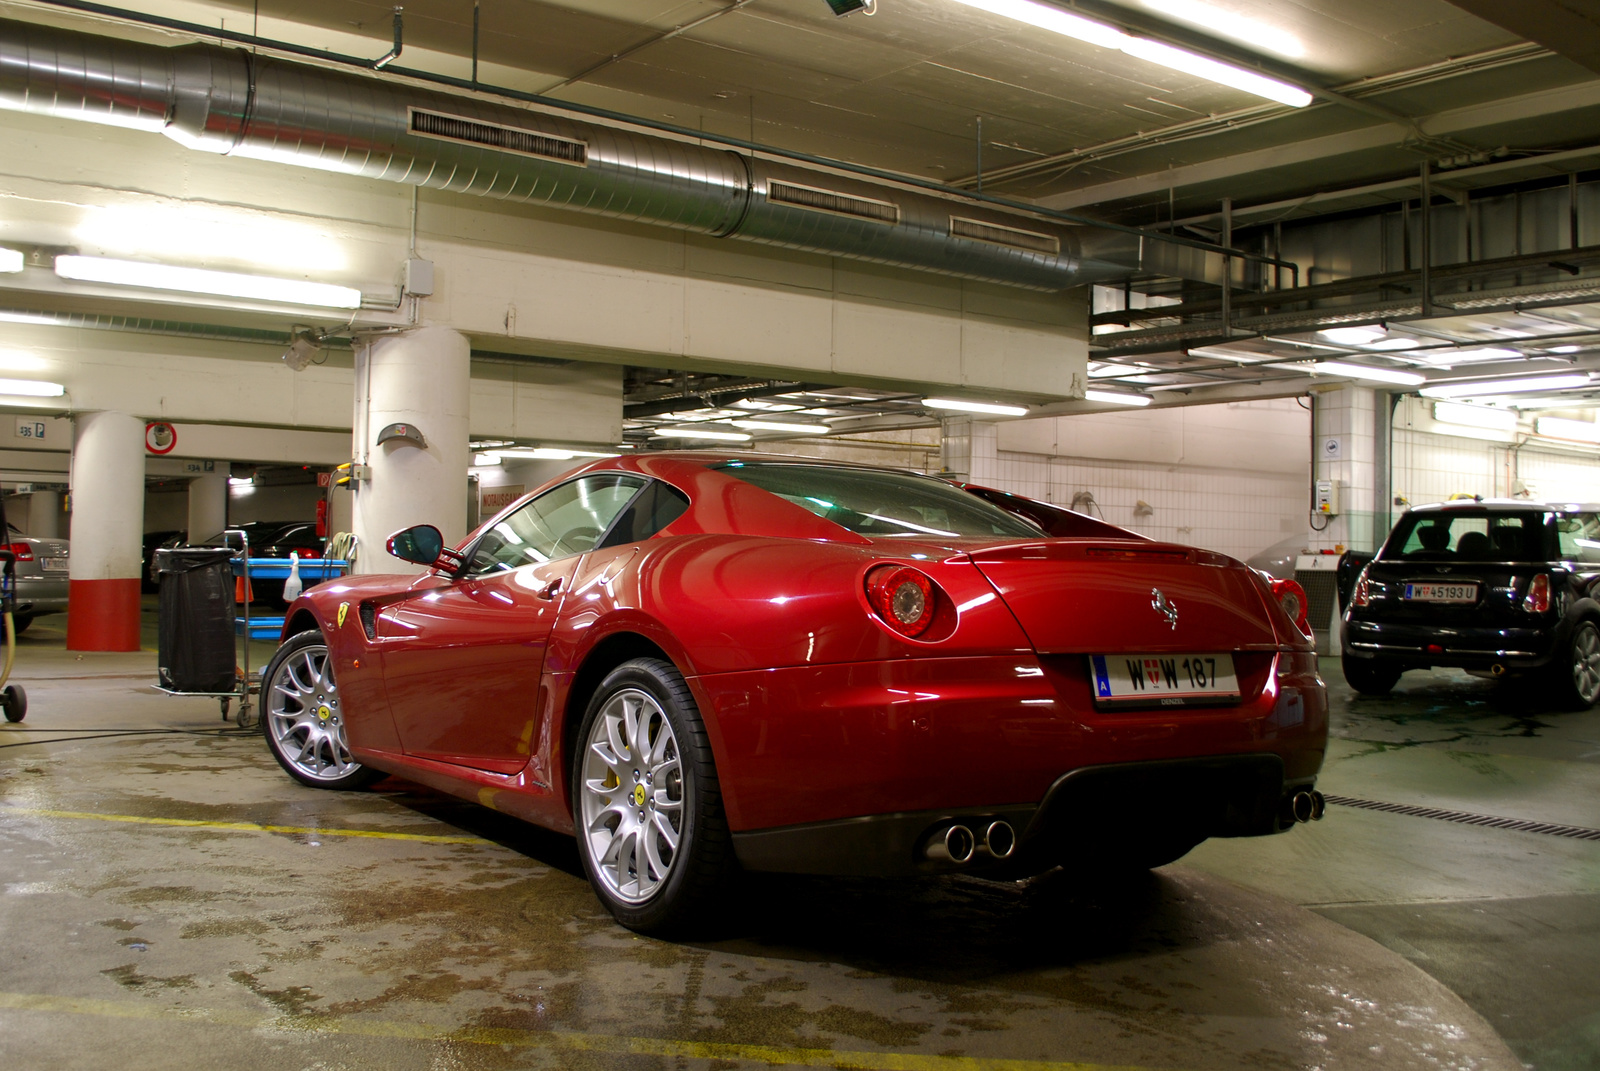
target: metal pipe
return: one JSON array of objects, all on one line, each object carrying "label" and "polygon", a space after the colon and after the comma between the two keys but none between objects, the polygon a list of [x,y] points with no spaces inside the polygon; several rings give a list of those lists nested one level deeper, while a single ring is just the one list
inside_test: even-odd
[{"label": "metal pipe", "polygon": [[372,63],[373,69],[380,70],[388,66],[392,61],[400,56],[403,48],[403,7],[395,6],[393,16],[393,44],[389,52]]},{"label": "metal pipe", "polygon": [[1221,294],[1221,312],[1222,330],[1225,337],[1231,336],[1231,269],[1232,261],[1228,251],[1232,246],[1232,197],[1222,199],[1223,227],[1222,233],[1223,263]]},{"label": "metal pipe", "polygon": [[480,7],[479,0],[474,0],[473,11],[471,57],[471,83],[476,86],[479,80],[478,70],[479,66],[480,26]]},{"label": "metal pipe", "polygon": [[1431,171],[1430,162],[1425,160],[1420,166],[1421,206],[1420,294],[1422,318],[1429,318],[1433,315],[1431,284],[1432,240],[1431,227]]}]

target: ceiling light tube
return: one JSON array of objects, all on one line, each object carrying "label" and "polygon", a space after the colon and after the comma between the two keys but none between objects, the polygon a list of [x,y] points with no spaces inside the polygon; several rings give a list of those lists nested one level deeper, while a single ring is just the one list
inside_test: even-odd
[{"label": "ceiling light tube", "polygon": [[1487,407],[1440,401],[1433,405],[1433,419],[1437,422],[1485,429],[1506,433],[1515,432],[1518,421],[1516,413]]},{"label": "ceiling light tube", "polygon": [[711,430],[688,427],[659,427],[652,429],[652,436],[659,437],[694,438],[718,441],[730,441],[739,442],[748,441],[753,437],[748,433],[719,430]]},{"label": "ceiling light tube", "polygon": [[1128,34],[1113,26],[1066,12],[1056,7],[1029,0],[956,0],[958,3],[1102,47],[1115,49],[1150,62],[1295,107],[1303,107],[1313,99],[1309,92],[1291,84],[1184,49],[1151,39]]},{"label": "ceiling light tube", "polygon": [[1423,397],[1445,398],[1482,397],[1528,391],[1559,390],[1589,385],[1591,381],[1587,375],[1581,374],[1562,375],[1464,382],[1450,382],[1424,388],[1419,392]]},{"label": "ceiling light tube", "polygon": [[582,457],[587,458],[606,458],[619,456],[615,453],[561,448],[537,447],[539,448],[499,448],[489,451],[485,454],[499,459],[528,460],[571,460]]},{"label": "ceiling light tube", "polygon": [[970,401],[960,399],[934,398],[922,398],[921,405],[930,408],[972,412],[995,415],[1018,416],[1025,416],[1029,411],[1026,407]]},{"label": "ceiling light tube", "polygon": [[1151,405],[1153,399],[1146,394],[1125,393],[1090,389],[1086,391],[1085,396],[1086,400],[1096,402],[1139,407]]},{"label": "ceiling light tube", "polygon": [[1600,425],[1593,422],[1554,417],[1538,417],[1535,422],[1535,430],[1537,435],[1593,443],[1600,443]]},{"label": "ceiling light tube", "polygon": [[820,425],[757,420],[733,420],[734,426],[751,431],[762,431],[785,432],[800,434],[826,434],[832,429]]},{"label": "ceiling light tube", "polygon": [[352,309],[360,308],[361,292],[352,288],[305,281],[78,255],[62,255],[55,258],[55,273],[64,279],[256,300],[292,305]]},{"label": "ceiling light tube", "polygon": [[1426,382],[1427,376],[1415,373],[1338,361],[1322,361],[1313,366],[1316,373],[1331,374],[1362,380],[1408,386],[1416,386]]},{"label": "ceiling light tube", "polygon": [[21,251],[0,246],[0,273],[17,273],[23,270],[25,262],[25,256]]},{"label": "ceiling light tube", "polygon": [[0,395],[36,397],[59,397],[65,394],[64,384],[42,381],[7,378],[0,378]]}]

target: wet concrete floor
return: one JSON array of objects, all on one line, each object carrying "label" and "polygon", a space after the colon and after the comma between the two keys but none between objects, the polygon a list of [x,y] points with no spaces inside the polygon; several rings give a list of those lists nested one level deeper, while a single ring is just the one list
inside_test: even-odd
[{"label": "wet concrete floor", "polygon": [[1600,1058],[1600,841],[1579,839],[1600,821],[1600,713],[1523,712],[1482,683],[1452,674],[1409,674],[1390,700],[1353,698],[1328,660],[1337,735],[1321,787],[1343,799],[1529,820],[1568,834],[1506,829],[1335,804],[1326,820],[1280,838],[1206,843],[1180,863],[1111,888],[1060,874],[1020,886],[957,877],[922,884],[752,877],[718,931],[691,943],[648,940],[614,925],[581,879],[572,842],[395,779],[349,795],[302,788],[281,773],[259,737],[219,721],[216,701],[154,694],[154,656],[65,653],[59,623],[44,618],[21,638],[16,673],[31,697],[26,722],[0,727],[0,1064],[9,1068],[409,1069],[834,1067],[966,1071],[1077,1069],[1597,1068]]}]

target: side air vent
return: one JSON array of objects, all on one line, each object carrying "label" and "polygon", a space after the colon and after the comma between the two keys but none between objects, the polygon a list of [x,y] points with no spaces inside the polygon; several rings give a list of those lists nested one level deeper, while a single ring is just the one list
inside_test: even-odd
[{"label": "side air vent", "polygon": [[773,180],[768,183],[767,198],[768,202],[891,225],[898,224],[901,210],[894,203]]},{"label": "side air vent", "polygon": [[949,232],[952,236],[1056,257],[1060,252],[1060,241],[1057,236],[994,224],[961,217],[951,216],[949,222]]},{"label": "side air vent", "polygon": [[410,108],[410,132],[417,135],[445,141],[482,146],[532,157],[580,166],[587,166],[587,146],[585,142],[510,127],[491,124],[416,108]]}]

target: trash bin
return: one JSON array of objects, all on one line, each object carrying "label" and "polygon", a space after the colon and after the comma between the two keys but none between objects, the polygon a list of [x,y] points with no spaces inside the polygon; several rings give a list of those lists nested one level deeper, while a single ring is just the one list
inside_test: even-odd
[{"label": "trash bin", "polygon": [[231,549],[186,547],[157,550],[155,560],[159,583],[159,623],[158,660],[160,687],[169,691],[208,694],[237,692],[234,622],[236,611]]}]

